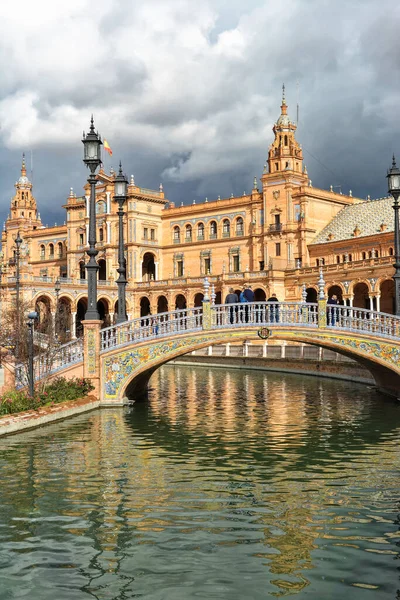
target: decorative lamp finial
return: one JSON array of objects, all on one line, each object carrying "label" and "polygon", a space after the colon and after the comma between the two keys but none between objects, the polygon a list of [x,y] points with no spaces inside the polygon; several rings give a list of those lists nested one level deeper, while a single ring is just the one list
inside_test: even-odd
[{"label": "decorative lamp finial", "polygon": [[283,82],[282,89],[282,105],[285,105],[286,104],[285,95],[285,85]]},{"label": "decorative lamp finial", "polygon": [[134,176],[135,175],[131,174],[130,179],[130,185],[133,185],[134,187],[135,183]]},{"label": "decorative lamp finial", "polygon": [[325,298],[325,281],[323,275],[323,270],[321,266],[319,273],[320,277],[319,278],[318,284],[319,292],[319,298],[320,300],[324,300]]},{"label": "decorative lamp finial", "polygon": [[305,303],[306,303],[307,297],[306,284],[304,283],[302,287],[302,295],[301,293],[302,298],[302,302]]},{"label": "decorative lamp finial", "polygon": [[69,195],[72,199],[74,196],[73,187],[70,187],[70,193]]},{"label": "decorative lamp finial", "polygon": [[216,295],[214,283],[211,287],[211,292],[210,296],[211,300],[211,305],[213,306],[215,305]]},{"label": "decorative lamp finial", "polygon": [[163,185],[164,184],[160,183],[159,188],[160,193],[164,192],[163,191]]},{"label": "decorative lamp finial", "polygon": [[257,188],[257,178],[255,175],[253,182],[253,189],[256,190]]},{"label": "decorative lamp finial", "polygon": [[207,277],[205,277],[204,280],[204,293],[203,302],[209,302],[210,298],[209,296],[209,292],[210,284]]}]

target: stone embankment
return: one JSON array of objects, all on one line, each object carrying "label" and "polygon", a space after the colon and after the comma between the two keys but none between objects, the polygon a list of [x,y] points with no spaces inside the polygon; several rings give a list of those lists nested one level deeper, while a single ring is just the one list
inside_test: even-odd
[{"label": "stone embankment", "polygon": [[93,410],[100,406],[99,400],[93,396],[87,396],[87,397],[51,406],[45,406],[41,407],[36,410],[30,410],[0,417],[0,436],[11,434],[38,427],[55,421],[60,420]]}]

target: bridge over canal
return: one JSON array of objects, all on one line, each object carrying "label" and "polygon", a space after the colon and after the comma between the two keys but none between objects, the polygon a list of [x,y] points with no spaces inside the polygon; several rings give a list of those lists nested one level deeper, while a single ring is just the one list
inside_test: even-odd
[{"label": "bridge over canal", "polygon": [[[215,305],[206,299],[201,308],[189,308],[132,320],[103,329],[100,321],[84,321],[84,338],[61,346],[50,372],[73,376],[84,376],[90,378],[101,401],[107,404],[122,404],[145,391],[151,374],[161,365],[184,354],[212,345],[260,339],[269,339],[310,344],[333,350],[359,362],[371,372],[379,389],[396,397],[400,397],[400,318],[389,314],[345,306],[330,306],[323,300],[313,304],[303,302],[274,304],[266,302]],[[37,379],[45,371],[38,360],[35,369]]]}]

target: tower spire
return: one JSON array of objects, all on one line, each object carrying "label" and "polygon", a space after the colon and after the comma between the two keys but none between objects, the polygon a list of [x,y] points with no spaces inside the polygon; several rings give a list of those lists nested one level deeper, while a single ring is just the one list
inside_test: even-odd
[{"label": "tower spire", "polygon": [[26,170],[25,157],[25,153],[23,153],[22,156],[21,174],[22,177],[26,177]]}]

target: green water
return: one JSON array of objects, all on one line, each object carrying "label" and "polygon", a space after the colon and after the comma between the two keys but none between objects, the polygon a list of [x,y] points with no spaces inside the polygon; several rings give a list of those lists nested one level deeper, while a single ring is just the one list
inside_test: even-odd
[{"label": "green water", "polygon": [[19,598],[32,600],[119,599],[143,598],[155,600],[218,599],[258,599],[291,596],[301,599],[395,600],[399,587],[400,405],[368,388],[349,383],[296,376],[202,368],[166,367],[153,375],[149,400],[127,409],[104,409],[38,430],[0,439],[0,600]]}]

